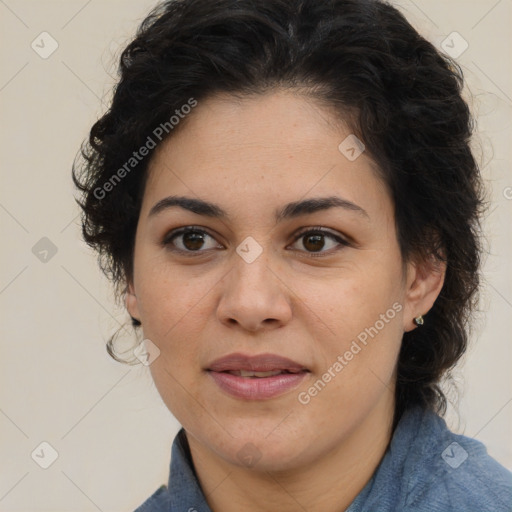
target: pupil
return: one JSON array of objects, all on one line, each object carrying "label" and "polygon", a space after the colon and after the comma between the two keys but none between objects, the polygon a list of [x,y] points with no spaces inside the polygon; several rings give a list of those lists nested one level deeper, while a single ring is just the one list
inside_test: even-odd
[{"label": "pupil", "polygon": [[202,234],[197,232],[189,232],[184,235],[183,243],[187,249],[191,250],[200,249],[204,242]]},{"label": "pupil", "polygon": [[[305,238],[304,245],[308,250],[316,251],[320,250],[324,247],[325,243],[323,240],[323,235],[310,235]],[[312,248],[310,245],[308,248],[309,243],[312,239],[313,241]]]}]

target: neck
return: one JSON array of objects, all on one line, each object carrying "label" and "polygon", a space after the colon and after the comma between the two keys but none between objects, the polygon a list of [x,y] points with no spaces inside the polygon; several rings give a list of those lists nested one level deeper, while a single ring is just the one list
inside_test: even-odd
[{"label": "neck", "polygon": [[349,506],[371,478],[384,455],[392,435],[394,401],[392,396],[385,396],[354,430],[349,436],[327,453],[319,455],[315,460],[308,461],[307,465],[279,472],[257,471],[229,463],[199,443],[191,436],[187,436],[199,481],[212,512],[237,512],[241,510],[248,512],[256,512],[273,509],[288,512],[303,510],[310,512],[342,512]]}]

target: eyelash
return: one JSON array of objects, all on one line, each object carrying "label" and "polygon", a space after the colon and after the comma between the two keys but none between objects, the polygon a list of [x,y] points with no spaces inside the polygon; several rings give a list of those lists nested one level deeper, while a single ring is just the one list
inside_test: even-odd
[{"label": "eyelash", "polygon": [[[179,249],[172,246],[172,241],[181,235],[189,233],[196,233],[208,235],[210,238],[215,238],[202,228],[193,226],[188,226],[183,228],[179,228],[168,233],[164,238],[161,245],[174,252],[178,252],[192,257],[199,256],[207,250],[200,250],[194,251]],[[333,250],[326,252],[309,252],[305,251],[310,257],[323,257],[332,255],[332,253],[351,245],[348,241],[320,227],[311,227],[302,231],[296,235],[292,243],[293,244],[306,235],[316,234],[320,234],[333,240],[339,243],[341,247],[338,247]],[[294,250],[294,251],[304,252],[299,250]]]}]

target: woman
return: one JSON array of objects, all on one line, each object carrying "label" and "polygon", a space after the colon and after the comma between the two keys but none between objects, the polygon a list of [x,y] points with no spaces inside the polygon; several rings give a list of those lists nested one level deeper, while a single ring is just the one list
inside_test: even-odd
[{"label": "woman", "polygon": [[[512,475],[487,454],[481,442],[450,432],[442,418],[447,403],[438,383],[466,351],[468,321],[476,303],[480,259],[479,218],[484,206],[480,173],[469,147],[473,121],[461,94],[463,81],[460,69],[418,34],[395,8],[376,0],[177,0],[163,3],[150,14],[121,56],[121,76],[109,111],[94,125],[73,179],[82,192],[83,238],[99,252],[103,270],[112,278],[144,343],[133,353],[149,367],[163,401],[183,427],[174,440],[168,486],[158,489],[137,511],[425,511],[512,511]],[[111,339],[109,352],[120,360]]]}]

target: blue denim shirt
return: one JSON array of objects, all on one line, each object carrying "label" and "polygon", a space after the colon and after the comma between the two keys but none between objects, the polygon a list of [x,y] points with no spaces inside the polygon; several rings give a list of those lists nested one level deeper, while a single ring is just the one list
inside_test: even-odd
[{"label": "blue denim shirt", "polygon": [[[468,437],[455,434],[449,431],[444,420],[432,411],[414,408],[404,413],[396,428],[386,453],[369,481],[345,512],[512,512],[512,473],[488,455],[485,446],[480,442]],[[170,477],[167,487],[163,486],[134,512],[211,512],[196,477],[185,433],[182,428],[174,440],[171,457]]]}]

